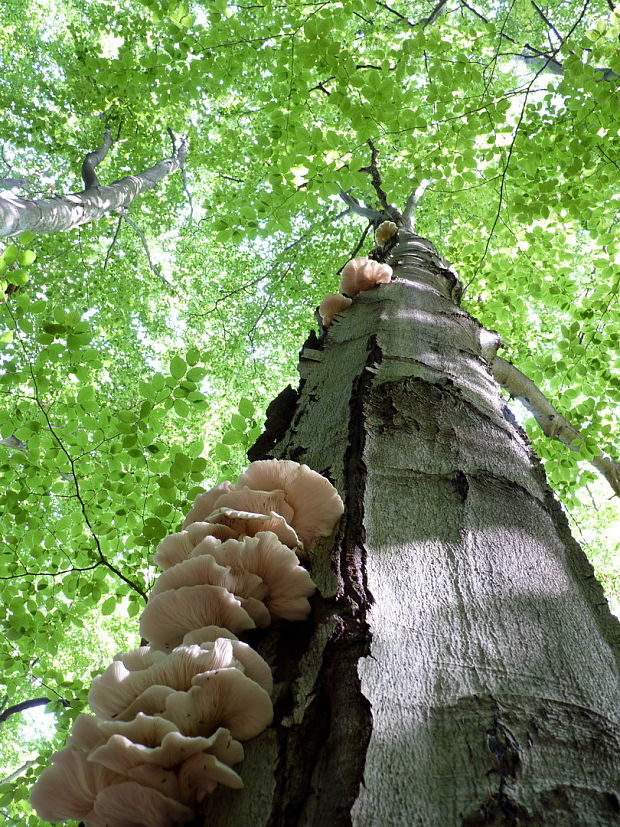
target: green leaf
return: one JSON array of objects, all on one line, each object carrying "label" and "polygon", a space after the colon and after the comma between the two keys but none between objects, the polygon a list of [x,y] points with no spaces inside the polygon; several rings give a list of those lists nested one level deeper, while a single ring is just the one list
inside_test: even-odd
[{"label": "green leaf", "polygon": [[195,347],[190,347],[187,351],[186,356],[186,360],[188,365],[192,366],[196,365],[199,361],[201,357],[200,351]]},{"label": "green leaf", "polygon": [[230,429],[223,435],[222,442],[227,445],[239,444],[243,442],[243,434],[235,429]]},{"label": "green leaf", "polygon": [[5,249],[2,254],[2,259],[6,265],[11,265],[17,260],[19,252],[18,248],[14,244],[9,244]]},{"label": "green leaf", "polygon": [[117,605],[117,601],[115,597],[110,597],[101,604],[101,613],[104,615],[111,615],[115,610]]},{"label": "green leaf", "polygon": [[231,423],[233,428],[241,432],[245,431],[247,427],[247,423],[246,419],[242,416],[235,414],[231,415]]},{"label": "green leaf", "polygon": [[174,408],[176,413],[180,416],[184,418],[188,416],[190,409],[188,404],[184,400],[180,399],[174,399]]},{"label": "green leaf", "polygon": [[248,399],[243,396],[240,400],[238,408],[241,415],[247,418],[252,418],[254,414],[255,410],[255,405]]},{"label": "green leaf", "polygon": [[186,369],[187,365],[183,359],[177,355],[172,358],[170,362],[170,372],[173,377],[178,380],[182,379],[185,374]]},{"label": "green leaf", "polygon": [[217,443],[214,447],[213,452],[214,456],[218,459],[224,461],[229,460],[231,455],[230,448],[225,444],[221,443]]},{"label": "green leaf", "polygon": [[33,264],[36,259],[36,253],[32,250],[27,249],[19,253],[19,262],[22,267],[27,267]]},{"label": "green leaf", "polygon": [[198,367],[192,367],[187,373],[187,379],[192,382],[198,382],[203,379],[207,372],[206,368]]}]

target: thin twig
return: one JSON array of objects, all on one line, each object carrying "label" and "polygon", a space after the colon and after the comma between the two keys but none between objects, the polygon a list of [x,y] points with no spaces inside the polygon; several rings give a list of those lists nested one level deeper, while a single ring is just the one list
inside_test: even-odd
[{"label": "thin twig", "polygon": [[531,4],[536,11],[545,23],[549,29],[551,29],[556,36],[558,40],[561,44],[563,42],[563,38],[555,27],[546,16],[542,9],[533,1],[535,0],[530,0]]},{"label": "thin twig", "polygon": [[166,286],[172,289],[173,285],[168,281],[162,273],[160,267],[153,262],[151,256],[148,244],[145,235],[135,222],[129,217],[126,210],[123,210],[120,214],[122,218],[129,224],[139,237],[148,260],[149,268]]},{"label": "thin twig", "polygon": [[106,270],[113,249],[116,244],[119,237],[122,223],[123,215],[119,216],[119,217],[115,233],[111,243],[106,253],[106,254],[103,266],[103,270]]}]

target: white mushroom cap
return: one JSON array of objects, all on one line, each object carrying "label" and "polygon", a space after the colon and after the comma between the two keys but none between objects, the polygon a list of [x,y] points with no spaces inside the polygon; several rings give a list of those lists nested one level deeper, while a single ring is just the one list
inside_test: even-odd
[{"label": "white mushroom cap", "polygon": [[153,827],[171,827],[188,823],[193,820],[195,813],[192,809],[164,795],[160,792],[135,781],[125,781],[114,786],[103,789],[97,798],[92,817],[84,820],[86,827]]},{"label": "white mushroom cap", "polygon": [[164,538],[158,547],[153,559],[156,565],[165,570],[187,559],[196,549],[200,549],[200,553],[209,553],[218,543],[231,537],[236,537],[237,533],[228,527],[204,522],[197,522],[189,525],[187,529]]},{"label": "white mushroom cap", "polygon": [[239,511],[251,512],[257,514],[267,514],[276,513],[290,523],[294,511],[287,502],[284,490],[257,490],[244,485],[238,484],[235,489],[219,497],[216,503],[216,509],[227,508]]},{"label": "white mushroom cap", "polygon": [[[321,536],[329,536],[344,510],[343,502],[332,484],[324,477],[307,466],[290,460],[261,460],[251,464],[239,478],[239,485],[246,485],[252,488],[275,489],[284,489],[288,503],[292,506],[294,513],[292,525],[307,549]],[[272,531],[268,526],[261,531]],[[280,537],[286,546],[290,544]]]},{"label": "white mushroom cap", "polygon": [[208,794],[212,793],[218,783],[233,789],[243,789],[243,781],[231,768],[210,754],[199,753],[184,761],[178,770],[179,786],[182,794],[186,799],[201,802]]},{"label": "white mushroom cap", "polygon": [[310,606],[307,598],[314,593],[316,588],[308,572],[299,565],[297,554],[281,543],[273,532],[260,532],[253,538],[245,538],[243,542],[228,541],[220,546],[215,553],[219,561],[230,568],[232,573],[246,571],[257,574],[266,587],[263,599],[271,615],[289,620],[301,620],[306,618],[310,612]]},{"label": "white mushroom cap", "polygon": [[114,656],[113,660],[121,662],[126,669],[132,671],[146,668],[166,658],[166,653],[153,649],[149,644],[135,649],[125,653],[120,653]]},{"label": "white mushroom cap", "polygon": [[246,740],[259,734],[271,723],[273,716],[273,708],[269,694],[254,681],[242,674],[240,670],[232,668],[215,671],[205,672],[195,676],[192,688],[187,692],[172,692],[166,699],[165,717],[177,724],[179,730],[189,735],[211,735],[219,725],[228,729],[233,737],[242,740]]},{"label": "white mushroom cap", "polygon": [[376,243],[379,247],[385,245],[387,241],[395,235],[398,229],[396,223],[386,220],[381,223],[376,229],[375,236]]},{"label": "white mushroom cap", "polygon": [[104,672],[93,680],[88,698],[91,709],[102,718],[114,718],[124,711],[147,689],[154,686],[163,686],[178,690],[186,690],[190,688],[194,677],[202,672],[237,666],[233,649],[233,642],[225,638],[221,638],[213,642],[199,645],[180,646],[160,660],[144,668],[129,670],[119,661],[114,661]]},{"label": "white mushroom cap", "polygon": [[352,299],[344,296],[340,293],[327,294],[320,303],[318,311],[324,326],[329,327],[333,322],[335,316],[349,308],[352,303]]},{"label": "white mushroom cap", "polygon": [[389,283],[392,277],[393,271],[389,265],[372,260],[369,260],[357,273],[357,284],[359,291],[363,291],[371,289],[379,284]]},{"label": "white mushroom cap", "polygon": [[200,494],[195,498],[193,506],[189,512],[183,524],[184,529],[194,522],[203,522],[208,514],[216,508],[215,504],[218,498],[223,494],[231,490],[235,487],[232,483],[225,481],[208,491]]},{"label": "white mushroom cap", "polygon": [[194,644],[200,645],[203,643],[215,641],[219,638],[226,638],[232,640],[238,640],[237,636],[225,628],[213,625],[209,625],[188,632],[183,638],[182,645],[188,646]]},{"label": "white mushroom cap", "polygon": [[286,545],[292,548],[301,545],[301,541],[293,527],[280,515],[275,512],[264,514],[235,510],[223,507],[211,513],[208,517],[209,521],[229,526],[236,531],[238,537],[253,536],[259,531],[272,531]]},{"label": "white mushroom cap", "polygon": [[211,626],[189,632],[184,638],[183,645],[197,644],[209,651],[211,642],[224,637],[232,641],[232,654],[238,667],[250,678],[255,681],[270,694],[273,688],[273,679],[271,669],[267,663],[252,647],[245,643],[237,640],[236,636],[226,630],[219,627]]},{"label": "white mushroom cap", "polygon": [[87,753],[70,748],[66,748],[52,755],[54,763],[42,772],[32,790],[30,800],[33,807],[43,820],[55,822],[71,819],[82,820],[87,819],[93,810],[95,801],[101,790],[110,785],[115,785],[124,780],[122,776],[100,765],[87,762]]},{"label": "white mushroom cap", "polygon": [[105,741],[106,737],[99,728],[99,723],[93,716],[86,714],[81,714],[77,716],[66,742],[66,747],[71,748],[75,750],[87,752]]},{"label": "white mushroom cap", "polygon": [[170,687],[161,685],[153,685],[144,690],[126,709],[114,716],[115,720],[124,721],[131,721],[141,712],[147,715],[165,717],[166,705],[168,697],[176,691]]},{"label": "white mushroom cap", "polygon": [[256,627],[255,623],[233,594],[221,586],[197,585],[183,587],[158,594],[149,601],[140,619],[140,634],[158,648],[169,650],[180,644],[185,634],[194,629],[209,625],[224,626],[235,633]]},{"label": "white mushroom cap", "polygon": [[[236,571],[232,573],[226,564],[219,564],[211,553],[191,558],[175,565],[166,571],[157,579],[150,593],[151,598],[168,590],[188,586],[204,584],[223,586],[238,597],[252,597],[260,600],[265,596],[266,588],[259,576],[248,571]],[[237,543],[233,540],[228,542]]]},{"label": "white mushroom cap", "polygon": [[388,283],[391,279],[393,270],[389,265],[377,262],[367,257],[362,257],[349,260],[341,272],[340,291],[350,296],[356,296],[359,292],[367,290],[381,283]]},{"label": "white mushroom cap", "polygon": [[148,716],[140,712],[132,722],[108,722],[103,724],[109,737],[106,743],[93,750],[88,756],[88,760],[96,762],[126,776],[132,767],[144,764],[151,764],[168,769],[176,767],[189,758],[198,753],[208,753],[229,766],[243,760],[244,752],[240,742],[232,738],[229,731],[220,727],[208,738],[199,736],[194,737],[181,734],[175,724],[162,718]]}]

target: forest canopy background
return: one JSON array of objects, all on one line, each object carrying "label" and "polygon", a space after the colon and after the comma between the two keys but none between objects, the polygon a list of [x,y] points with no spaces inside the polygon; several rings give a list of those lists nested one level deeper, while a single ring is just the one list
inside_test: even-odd
[{"label": "forest canopy background", "polygon": [[[137,645],[137,619],[153,576],[152,553],[161,538],[176,530],[194,495],[205,486],[236,477],[262,425],[266,405],[288,382],[295,386],[297,351],[315,321],[312,313],[324,294],[337,290],[339,269],[355,251],[366,223],[339,198],[342,190],[375,207],[377,196],[367,169],[376,146],[385,193],[400,209],[421,183],[431,180],[416,210],[416,230],[434,242],[467,284],[464,305],[484,326],[498,331],[506,344],[502,354],[528,375],[587,438],[579,454],[542,436],[530,416],[523,423],[613,603],[620,593],[616,502],[587,462],[600,449],[617,460],[620,348],[618,335],[620,110],[618,96],[620,19],[611,0],[476,2],[258,2],[55,2],[7,0],[0,29],[0,177],[1,197],[37,198],[78,191],[80,163],[110,129],[114,142],[98,173],[102,183],[140,172],[173,152],[169,130],[188,139],[186,166],[134,201],[125,215],[112,215],[66,233],[7,238],[0,263],[4,294],[0,310],[0,577],[5,614],[0,656],[3,677],[0,804],[6,823],[40,824],[25,802],[34,777],[83,707],[91,678],[117,651]],[[41,734],[15,705],[46,697],[56,726]],[[359,254],[373,246],[369,234]]]}]

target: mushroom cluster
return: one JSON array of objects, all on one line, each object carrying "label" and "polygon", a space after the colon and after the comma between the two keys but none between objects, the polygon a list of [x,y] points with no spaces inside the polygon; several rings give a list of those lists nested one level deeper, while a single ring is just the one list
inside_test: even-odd
[{"label": "mushroom cluster", "polygon": [[[321,302],[318,311],[325,329],[331,326],[336,315],[351,307],[353,297],[380,284],[390,283],[393,272],[389,265],[364,257],[350,259],[341,271],[340,293],[327,294]],[[386,221],[379,226],[376,232],[376,238],[378,246],[383,246],[397,231],[397,225],[393,222]]]},{"label": "mushroom cluster", "polygon": [[161,542],[154,559],[164,571],[155,583],[139,624],[148,645],[120,655],[93,681],[88,700],[94,715],[80,715],[65,748],[53,756],[54,764],[43,771],[32,792],[31,803],[43,819],[54,822],[79,818],[88,827],[121,827],[181,825],[193,820],[198,804],[220,784],[236,790],[244,785],[232,766],[244,759],[242,740],[252,739],[272,723],[272,671],[260,655],[236,636],[249,629],[267,627],[273,619],[302,620],[308,616],[315,585],[299,560],[320,536],[329,536],[343,511],[342,501],[330,482],[306,466],[290,461],[267,460],[253,463],[234,485],[226,482],[197,497],[181,531]]},{"label": "mushroom cluster", "polygon": [[364,291],[369,290],[379,284],[387,283],[391,281],[393,271],[389,265],[364,257],[351,259],[344,267],[341,273],[340,291],[350,296],[355,296]]}]

